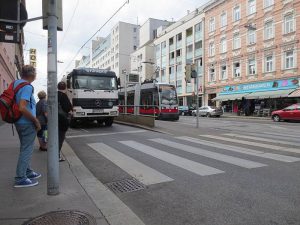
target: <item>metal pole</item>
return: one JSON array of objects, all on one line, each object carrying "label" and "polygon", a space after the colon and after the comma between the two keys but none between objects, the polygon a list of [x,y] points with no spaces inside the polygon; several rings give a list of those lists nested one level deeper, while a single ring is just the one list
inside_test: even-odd
[{"label": "metal pole", "polygon": [[57,87],[56,89],[57,81],[57,18],[57,0],[48,0],[48,64],[48,132],[49,134],[48,145],[47,176],[47,191],[48,195],[59,195],[59,161],[58,128],[58,110]]},{"label": "metal pole", "polygon": [[123,75],[125,75],[125,79],[124,84],[125,88],[124,86],[124,91],[125,95],[124,93],[125,97],[125,114],[127,114],[127,72]]},{"label": "metal pole", "polygon": [[197,95],[196,98],[197,103],[196,104],[196,111],[197,109],[196,114],[197,120],[196,124],[196,128],[199,128],[199,64],[198,66],[199,62],[198,62],[197,66],[197,70],[196,85],[197,89],[196,94]]}]

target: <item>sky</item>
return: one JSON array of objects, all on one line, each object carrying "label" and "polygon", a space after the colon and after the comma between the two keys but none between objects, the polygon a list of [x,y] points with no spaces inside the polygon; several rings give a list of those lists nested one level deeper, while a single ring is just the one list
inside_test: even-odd
[{"label": "sky", "polygon": [[[72,60],[82,45],[103,25],[114,12],[126,2],[126,0],[63,0],[63,16],[64,30],[58,33],[58,61],[63,62],[58,64],[58,81],[69,71],[73,69],[75,64]],[[131,0],[121,10],[97,35],[105,37],[109,34],[110,30],[118,21],[122,21],[142,25],[149,18],[164,19],[162,20],[176,21],[185,16],[188,10],[192,11],[209,1],[207,0]],[[26,24],[24,28],[25,38],[24,53],[25,63],[29,63],[29,49],[33,48],[37,49],[37,79],[34,83],[35,93],[41,90],[47,90],[47,31],[42,29],[42,21],[34,21]],[[25,0],[29,18],[38,17],[42,15],[42,0]],[[88,43],[86,47],[82,50],[76,59],[80,59],[82,55],[87,54],[90,46]]]}]

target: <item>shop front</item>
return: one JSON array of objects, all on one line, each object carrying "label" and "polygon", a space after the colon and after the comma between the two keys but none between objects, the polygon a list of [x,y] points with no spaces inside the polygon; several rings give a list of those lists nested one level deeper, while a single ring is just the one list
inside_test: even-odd
[{"label": "shop front", "polygon": [[270,116],[272,111],[284,108],[292,104],[296,103],[300,101],[300,96],[297,96],[297,93],[293,95],[299,87],[299,78],[288,78],[290,79],[277,80],[264,82],[260,82],[231,86],[227,86],[223,88],[217,96],[213,100],[219,103],[223,108],[225,112],[230,112],[235,113],[239,115],[244,115],[248,116],[252,115],[259,116]]}]

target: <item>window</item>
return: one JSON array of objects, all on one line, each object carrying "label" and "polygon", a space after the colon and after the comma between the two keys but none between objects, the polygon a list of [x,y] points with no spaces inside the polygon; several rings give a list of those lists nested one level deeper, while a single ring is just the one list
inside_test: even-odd
[{"label": "window", "polygon": [[199,23],[195,25],[195,33],[200,32],[202,32],[202,23]]},{"label": "window", "polygon": [[266,40],[270,39],[274,37],[273,22],[274,21],[269,21],[265,23],[265,40]]},{"label": "window", "polygon": [[241,46],[241,42],[239,33],[237,33],[233,35],[233,49],[239,49]]},{"label": "window", "polygon": [[248,15],[254,14],[256,11],[256,0],[248,0]]},{"label": "window", "polygon": [[226,64],[222,64],[220,70],[220,79],[223,80],[227,79],[227,68]]},{"label": "window", "polygon": [[290,50],[290,51],[285,52],[285,69],[289,69],[294,68],[294,50]]},{"label": "window", "polygon": [[212,64],[209,69],[209,81],[211,81],[211,82],[216,80],[215,71],[215,66],[216,65]]},{"label": "window", "polygon": [[224,11],[221,15],[221,27],[223,27],[227,25],[227,15]]},{"label": "window", "polygon": [[240,70],[241,72],[240,67],[240,62],[234,62],[233,65],[233,72],[234,78],[237,78],[241,76]]},{"label": "window", "polygon": [[274,5],[274,0],[264,0],[264,7],[266,8],[271,6]]},{"label": "window", "polygon": [[294,18],[293,14],[289,14],[285,16],[284,19],[284,33],[287,34],[293,32],[294,32]]},{"label": "window", "polygon": [[251,45],[256,43],[256,31],[254,30],[249,30],[248,33],[248,45]]},{"label": "window", "polygon": [[248,62],[248,75],[255,75],[256,73],[256,63],[255,59],[249,59]]},{"label": "window", "polygon": [[234,22],[239,21],[241,17],[240,12],[240,7],[238,6],[233,9],[233,12],[234,16],[233,14]]},{"label": "window", "polygon": [[209,32],[211,32],[215,31],[215,18],[211,18],[209,21]]},{"label": "window", "polygon": [[210,43],[209,46],[209,56],[214,56],[215,54],[215,47],[214,43]]},{"label": "window", "polygon": [[220,45],[221,51],[221,53],[223,53],[227,52],[227,43],[226,38],[222,38],[221,41]]},{"label": "window", "polygon": [[266,56],[265,59],[265,72],[272,72],[274,71],[273,64],[274,64],[273,59],[273,55],[268,55],[270,56]]},{"label": "window", "polygon": [[133,28],[133,31],[136,32],[137,32],[137,28]]}]

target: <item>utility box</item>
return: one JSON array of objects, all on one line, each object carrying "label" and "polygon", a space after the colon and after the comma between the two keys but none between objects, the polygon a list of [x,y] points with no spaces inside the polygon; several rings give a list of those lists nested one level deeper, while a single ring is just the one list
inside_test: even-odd
[{"label": "utility box", "polygon": [[[59,31],[63,31],[63,9],[62,0],[56,0],[57,2],[57,11],[58,23],[57,30]],[[48,9],[49,4],[49,0],[43,0],[42,3],[43,13],[43,17],[45,17],[45,19],[43,19],[43,28],[44,30],[48,30],[48,18],[47,20],[49,10]]]}]

